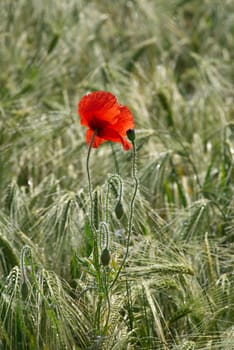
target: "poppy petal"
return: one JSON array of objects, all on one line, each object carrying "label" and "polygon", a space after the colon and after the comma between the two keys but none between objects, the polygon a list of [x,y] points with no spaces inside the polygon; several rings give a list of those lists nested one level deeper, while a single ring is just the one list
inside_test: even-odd
[{"label": "poppy petal", "polygon": [[119,104],[115,96],[108,92],[102,91],[96,91],[82,97],[78,105],[78,112],[80,116],[81,125],[88,127],[86,135],[86,141],[89,145],[95,130],[96,134],[92,143],[92,147],[98,148],[97,147],[107,140],[110,141],[122,143],[125,150],[131,149],[131,143],[127,142],[126,136],[127,130],[134,128],[134,122],[132,114],[128,108]]},{"label": "poppy petal", "polygon": [[120,114],[118,115],[118,119],[116,123],[112,125],[111,124],[111,128],[115,129],[117,132],[123,136],[125,136],[128,129],[134,129],[134,122],[132,114],[128,108],[120,105],[119,107],[120,111]]},{"label": "poppy petal", "polygon": [[[93,148],[97,148],[100,145],[106,141],[106,140],[98,136],[95,136],[93,141],[92,146]],[[89,145],[91,141],[94,131],[92,129],[88,129],[86,132],[86,143]]]},{"label": "poppy petal", "polygon": [[[120,112],[118,103],[115,96],[108,92],[101,91],[97,91],[84,96],[82,98],[78,105],[78,112],[80,116],[81,124],[89,127],[92,129],[99,129],[103,127],[102,122],[114,124],[115,123]],[[101,121],[101,126],[100,124]]]},{"label": "poppy petal", "polygon": [[125,150],[129,150],[131,148],[131,144],[120,134],[114,129],[111,128],[111,127],[107,127],[100,130],[99,135],[101,138],[109,141],[122,143],[123,147]]}]

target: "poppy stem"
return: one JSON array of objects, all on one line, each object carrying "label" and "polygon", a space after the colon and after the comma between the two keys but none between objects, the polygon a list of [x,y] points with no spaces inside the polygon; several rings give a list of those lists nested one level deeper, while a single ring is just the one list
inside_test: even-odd
[{"label": "poppy stem", "polygon": [[89,163],[90,159],[91,149],[94,142],[95,137],[97,133],[97,130],[95,130],[91,138],[89,145],[86,162],[86,168],[88,179],[89,192],[90,200],[90,222],[93,239],[93,247],[94,263],[95,267],[99,272],[98,265],[99,267],[98,248],[98,244],[96,228],[95,228],[93,216],[93,199],[92,190],[93,192],[92,185],[90,171]]},{"label": "poppy stem", "polygon": [[[109,204],[109,200],[110,188],[111,186],[115,192],[115,196],[117,197],[117,203],[120,203],[122,198],[123,188],[123,182],[120,176],[121,175],[115,174],[110,176],[107,182],[106,202],[105,205],[105,221],[108,225]],[[115,185],[114,181],[118,182],[118,192],[114,186]]]},{"label": "poppy stem", "polygon": [[135,142],[136,141],[132,140],[132,147],[133,145],[132,154],[132,176],[135,183],[135,184],[130,204],[130,211],[128,224],[128,228],[126,244],[126,251],[118,271],[110,287],[111,290],[119,277],[120,274],[126,262],[128,255],[129,251],[129,247],[132,230],[134,211],[134,206],[138,188],[139,186],[139,181],[137,176],[136,157],[136,147]]}]

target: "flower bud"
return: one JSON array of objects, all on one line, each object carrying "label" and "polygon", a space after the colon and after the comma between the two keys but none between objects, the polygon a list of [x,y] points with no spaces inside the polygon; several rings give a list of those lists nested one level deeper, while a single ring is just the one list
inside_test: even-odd
[{"label": "flower bud", "polygon": [[105,247],[102,252],[101,255],[101,262],[103,266],[108,266],[110,261],[111,257],[110,253],[107,247]]},{"label": "flower bud", "polygon": [[126,131],[128,132],[126,133],[129,140],[133,142],[135,139],[135,130],[134,129],[130,129]]},{"label": "flower bud", "polygon": [[117,219],[121,219],[122,215],[123,217],[124,212],[123,207],[121,201],[117,201],[119,202],[117,203],[115,208],[115,212]]}]

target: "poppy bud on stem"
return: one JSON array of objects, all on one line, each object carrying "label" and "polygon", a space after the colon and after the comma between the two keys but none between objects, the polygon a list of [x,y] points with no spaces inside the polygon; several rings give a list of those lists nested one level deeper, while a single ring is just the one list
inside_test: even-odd
[{"label": "poppy bud on stem", "polygon": [[132,175],[134,182],[134,188],[132,196],[130,203],[130,211],[128,223],[128,227],[126,245],[126,251],[122,261],[115,277],[110,287],[111,288],[112,288],[118,279],[119,276],[126,262],[128,256],[130,240],[132,231],[133,218],[134,214],[134,209],[135,201],[139,184],[138,177],[137,178],[136,157],[136,153],[135,137],[135,133],[134,129],[129,129],[127,132],[127,136],[131,142],[133,147],[132,148]]},{"label": "poppy bud on stem", "polygon": [[120,200],[119,200],[116,205],[115,210],[115,214],[118,220],[119,218],[119,221],[122,217],[124,213],[123,205],[122,204]]},{"label": "poppy bud on stem", "polygon": [[[119,202],[122,206],[121,202],[123,190],[123,181],[119,175],[117,174],[115,174],[110,176],[107,182],[106,202],[105,215],[105,220],[107,224],[108,222],[109,204],[109,198],[110,188],[112,185],[112,189],[113,189],[118,201],[116,206],[118,205],[119,207]],[[116,189],[114,185],[114,181],[118,182],[118,192]],[[123,209],[122,207],[122,211],[123,213]],[[116,213],[116,208],[115,211]]]},{"label": "poppy bud on stem", "polygon": [[128,129],[126,133],[128,138],[131,142],[133,142],[135,141],[135,130],[133,129],[129,129],[129,131]]},{"label": "poppy bud on stem", "polygon": [[106,246],[102,251],[101,256],[101,262],[103,266],[108,266],[110,261],[111,257],[109,250]]}]

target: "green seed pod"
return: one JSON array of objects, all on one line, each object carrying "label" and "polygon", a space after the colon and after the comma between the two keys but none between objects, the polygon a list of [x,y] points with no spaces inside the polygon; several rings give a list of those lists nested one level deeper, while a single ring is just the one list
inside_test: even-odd
[{"label": "green seed pod", "polygon": [[128,132],[126,133],[129,140],[133,142],[134,142],[135,138],[135,130],[134,129],[130,129],[126,131]]},{"label": "green seed pod", "polygon": [[102,252],[101,255],[101,262],[103,266],[108,266],[110,261],[111,257],[109,250],[107,247],[105,247]]},{"label": "green seed pod", "polygon": [[123,207],[121,201],[118,201],[118,202],[115,208],[115,213],[117,218],[120,219],[121,219],[122,215],[123,217],[124,212]]}]

